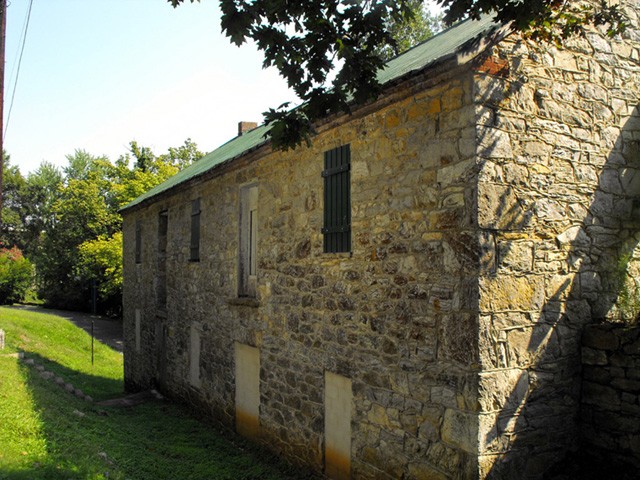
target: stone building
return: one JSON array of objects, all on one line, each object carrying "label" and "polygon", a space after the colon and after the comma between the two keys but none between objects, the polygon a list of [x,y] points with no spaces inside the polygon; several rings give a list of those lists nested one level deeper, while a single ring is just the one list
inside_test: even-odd
[{"label": "stone building", "polygon": [[531,43],[486,19],[461,23],[391,61],[380,77],[385,93],[374,103],[355,107],[352,116],[334,116],[319,123],[313,146],[275,153],[264,139],[264,126],[245,132],[124,208],[124,254],[125,374],[127,389],[158,388],[195,406],[293,461],[334,478],[536,478],[578,445],[582,329],[591,322],[619,317],[623,309],[617,299],[625,280],[629,290],[639,260],[640,176],[640,51],[637,4],[629,2],[630,29],[620,38],[610,39],[596,30],[562,48]]}]

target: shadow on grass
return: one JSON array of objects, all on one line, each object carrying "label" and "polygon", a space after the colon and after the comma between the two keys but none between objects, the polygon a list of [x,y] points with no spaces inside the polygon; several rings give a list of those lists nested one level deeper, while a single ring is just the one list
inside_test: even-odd
[{"label": "shadow on grass", "polygon": [[[40,433],[46,444],[46,457],[14,469],[0,466],[0,479],[134,479],[139,480],[173,478],[206,479],[282,479],[310,478],[296,473],[294,469],[267,452],[250,445],[232,432],[194,418],[185,407],[166,402],[154,401],[133,407],[123,408],[98,407],[94,404],[78,399],[50,380],[45,380],[37,369],[22,364],[21,371],[39,416],[41,426]],[[78,387],[84,384],[86,391],[114,392],[122,387],[121,382],[73,371],[43,357],[31,354],[37,362],[66,379],[73,379]]]},{"label": "shadow on grass", "polygon": [[[43,365],[45,369],[64,379],[65,383],[71,383],[74,387],[79,389],[96,400],[110,399],[124,394],[124,385],[122,379],[117,379],[109,378],[97,375],[92,375],[72,369],[46,357],[34,352],[24,351],[25,357],[32,359],[38,364]],[[89,357],[87,363],[89,368],[91,362]]]}]

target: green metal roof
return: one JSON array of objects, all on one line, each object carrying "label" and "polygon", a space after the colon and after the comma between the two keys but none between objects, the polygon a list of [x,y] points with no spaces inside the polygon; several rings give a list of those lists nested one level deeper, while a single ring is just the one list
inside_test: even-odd
[{"label": "green metal roof", "polygon": [[[498,26],[493,20],[491,16],[486,16],[479,20],[465,20],[445,30],[389,61],[386,66],[378,75],[378,79],[381,84],[385,84],[401,78],[413,72],[419,71],[430,65],[456,54],[462,46],[471,40],[488,32]],[[131,208],[175,187],[199,176],[219,165],[238,157],[268,142],[264,137],[270,127],[262,125],[240,136],[234,138],[167,180],[146,192],[121,209],[123,211]]]}]

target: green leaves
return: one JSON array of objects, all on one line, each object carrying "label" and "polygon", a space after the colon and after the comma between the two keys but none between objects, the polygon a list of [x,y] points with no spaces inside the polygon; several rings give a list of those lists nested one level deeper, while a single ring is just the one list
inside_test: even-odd
[{"label": "green leaves", "polygon": [[150,148],[131,142],[129,152],[113,163],[107,157],[96,157],[83,150],[77,150],[67,157],[67,165],[62,171],[51,164],[43,163],[39,169],[24,178],[17,167],[8,166],[5,174],[7,200],[3,205],[4,230],[0,230],[0,245],[18,245],[36,263],[38,288],[41,298],[49,304],[64,308],[87,309],[90,304],[90,287],[95,278],[99,284],[99,305],[103,311],[117,312],[121,305],[120,296],[122,276],[121,239],[121,219],[117,210],[135,198],[204,156],[189,138],[182,146],[170,148],[163,155],[155,155]]},{"label": "green leaves", "polygon": [[33,268],[31,263],[27,259],[23,257],[22,252],[16,247],[9,249],[0,247],[0,305],[11,304],[23,300],[27,291],[31,286],[33,274]]},{"label": "green leaves", "polygon": [[[406,1],[374,0],[365,3],[330,0],[313,1],[309,0],[257,0],[250,2],[235,0],[220,0],[223,32],[237,45],[251,38],[264,53],[263,65],[275,67],[302,101],[302,106],[290,112],[282,109],[265,111],[265,121],[272,126],[269,133],[274,148],[287,149],[309,142],[314,132],[311,123],[327,114],[350,111],[349,100],[367,101],[375,97],[380,90],[376,78],[376,71],[385,64],[376,50],[377,45],[393,41],[384,24],[391,15],[400,16],[406,12]],[[336,60],[342,60],[342,65],[336,68]]]},{"label": "green leaves", "polygon": [[[253,39],[264,54],[263,67],[274,66],[302,101],[302,106],[294,111],[270,110],[264,114],[266,123],[272,125],[270,132],[273,148],[285,150],[309,142],[314,131],[309,124],[329,114],[350,111],[349,102],[363,103],[375,99],[381,90],[375,76],[386,60],[425,38],[428,34],[439,27],[439,20],[425,14],[422,0],[369,0],[365,2],[348,0],[220,0],[222,30],[234,44],[239,45]],[[435,0],[445,10],[444,23],[450,24],[469,17],[478,19],[482,14],[494,13],[497,19],[535,39],[559,43],[573,35],[582,34],[586,25],[605,25],[610,36],[623,32],[627,23],[618,6],[602,0],[597,5],[585,7],[580,3],[557,0]],[[175,7],[185,0],[166,0]]]},{"label": "green leaves", "polygon": [[97,280],[99,299],[103,302],[108,302],[110,298],[115,296],[119,297],[122,287],[123,276],[122,263],[122,247],[123,243],[122,232],[118,231],[110,237],[101,237],[83,242],[79,247],[79,262],[76,267],[78,275],[87,278],[91,278]]}]

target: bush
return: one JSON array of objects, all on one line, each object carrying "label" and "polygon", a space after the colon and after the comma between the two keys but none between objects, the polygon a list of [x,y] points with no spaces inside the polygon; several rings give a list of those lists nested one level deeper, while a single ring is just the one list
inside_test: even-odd
[{"label": "bush", "polygon": [[23,300],[32,283],[33,269],[31,262],[23,256],[20,250],[15,245],[12,249],[0,248],[0,304],[11,304]]}]

